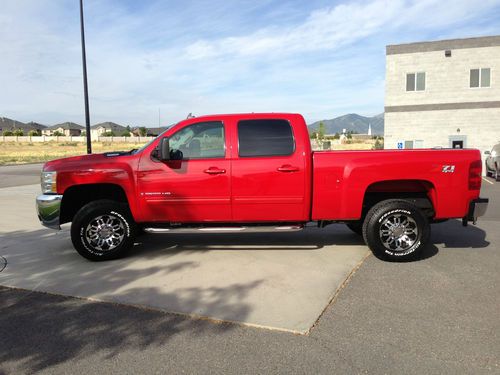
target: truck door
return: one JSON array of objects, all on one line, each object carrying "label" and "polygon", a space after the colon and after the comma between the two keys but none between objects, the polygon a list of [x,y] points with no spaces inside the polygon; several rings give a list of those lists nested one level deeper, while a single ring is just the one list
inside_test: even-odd
[{"label": "truck door", "polygon": [[183,223],[188,222],[226,222],[231,220],[230,189],[230,165],[229,156],[226,156],[226,136],[224,124],[220,121],[210,121],[191,124],[176,130],[173,134],[169,135],[169,140],[171,155],[182,153],[182,160],[173,160],[166,162],[162,162],[149,155],[144,155],[141,159],[138,176],[139,197],[143,214],[146,221]]},{"label": "truck door", "polygon": [[304,210],[306,203],[306,180],[304,151],[301,146],[296,144],[293,130],[289,121],[282,119],[253,119],[239,121],[235,124],[236,132],[233,143],[232,176],[232,196],[233,220],[246,222],[275,221],[280,222],[301,221],[306,220],[307,215]]}]

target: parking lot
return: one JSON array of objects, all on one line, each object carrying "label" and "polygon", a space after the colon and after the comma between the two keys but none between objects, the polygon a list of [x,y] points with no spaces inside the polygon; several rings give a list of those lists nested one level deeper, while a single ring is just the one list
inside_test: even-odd
[{"label": "parking lot", "polygon": [[249,373],[264,372],[309,373],[353,372],[388,373],[500,373],[500,298],[498,293],[500,256],[500,183],[484,180],[482,196],[491,198],[488,213],[476,226],[462,227],[459,220],[433,225],[432,242],[419,261],[407,263],[385,263],[370,255],[359,238],[339,224],[324,230],[308,229],[300,233],[255,235],[143,236],[129,258],[105,263],[92,263],[78,256],[72,248],[67,228],[55,233],[40,226],[35,216],[33,200],[39,189],[36,184],[39,166],[24,166],[23,174],[6,167],[0,168],[0,253],[7,263],[0,275],[0,321],[0,369],[8,373],[43,371],[58,373],[100,371],[208,373],[213,372]]}]

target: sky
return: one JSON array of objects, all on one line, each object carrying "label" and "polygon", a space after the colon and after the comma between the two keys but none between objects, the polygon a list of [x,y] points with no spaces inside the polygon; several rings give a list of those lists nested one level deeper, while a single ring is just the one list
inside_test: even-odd
[{"label": "sky", "polygon": [[[259,112],[301,112],[309,123],[350,113],[372,116],[384,111],[385,46],[391,44],[500,34],[500,0],[420,0],[416,1],[398,0],[337,1],[315,0],[214,0],[208,1],[180,0],[84,0],[91,124],[109,120],[131,126],[163,126],[179,121],[191,113],[195,116],[218,113]],[[25,122],[33,121],[49,125],[66,121],[85,123],[78,0],[0,0],[0,116]]]}]

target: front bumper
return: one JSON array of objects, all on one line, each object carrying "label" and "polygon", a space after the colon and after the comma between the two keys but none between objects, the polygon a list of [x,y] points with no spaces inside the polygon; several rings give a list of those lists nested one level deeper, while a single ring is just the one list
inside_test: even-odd
[{"label": "front bumper", "polygon": [[471,221],[475,224],[478,218],[479,217],[484,216],[487,210],[489,199],[485,198],[479,198],[472,200],[469,205],[469,208],[467,216],[463,219],[465,223]]},{"label": "front bumper", "polygon": [[63,195],[39,195],[36,199],[36,205],[38,217],[42,224],[48,228],[60,230],[60,208]]}]

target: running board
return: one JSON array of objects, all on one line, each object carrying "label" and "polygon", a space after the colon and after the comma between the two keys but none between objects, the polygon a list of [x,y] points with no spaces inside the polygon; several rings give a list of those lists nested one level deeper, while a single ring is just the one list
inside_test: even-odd
[{"label": "running board", "polygon": [[147,233],[155,234],[170,233],[183,233],[187,234],[198,233],[251,233],[278,232],[293,232],[302,230],[305,226],[301,225],[286,225],[284,226],[259,226],[237,227],[188,227],[170,228],[150,227],[142,229]]}]

